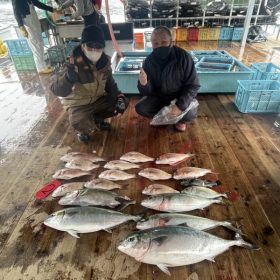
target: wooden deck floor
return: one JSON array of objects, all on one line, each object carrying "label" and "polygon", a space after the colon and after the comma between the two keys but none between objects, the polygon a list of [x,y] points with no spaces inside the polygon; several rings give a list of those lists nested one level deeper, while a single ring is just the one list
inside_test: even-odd
[{"label": "wooden deck floor", "polygon": [[[87,145],[79,143],[74,132],[69,126],[67,115],[62,109],[58,100],[46,93],[51,77],[41,78],[31,73],[19,77],[11,67],[3,62],[1,66],[0,91],[1,124],[0,217],[0,279],[10,280],[21,279],[91,279],[106,280],[113,279],[148,280],[152,279],[247,280],[279,279],[280,271],[280,137],[273,129],[274,114],[241,114],[235,108],[232,95],[199,95],[199,117],[190,125],[185,133],[176,133],[172,127],[156,128],[150,127],[147,119],[138,116],[133,109],[138,97],[131,98],[130,106],[126,113],[120,117],[111,120],[112,128],[110,133],[97,132],[95,142]],[[197,264],[170,269],[171,277],[161,272],[157,267],[140,263],[117,250],[116,246],[127,234],[135,229],[135,223],[131,222],[114,229],[112,234],[105,232],[82,234],[80,239],[76,239],[65,233],[47,227],[34,234],[30,225],[33,219],[39,219],[43,213],[51,213],[61,208],[55,200],[35,201],[34,194],[37,189],[52,179],[53,173],[63,166],[59,158],[68,151],[82,151],[89,152],[94,151],[109,159],[116,159],[128,151],[138,151],[150,156],[156,157],[166,152],[192,152],[196,155],[189,163],[194,166],[214,169],[219,174],[206,176],[209,179],[218,179],[222,182],[224,190],[238,193],[238,199],[228,206],[213,205],[202,211],[195,211],[194,214],[219,220],[228,220],[239,217],[243,218],[241,225],[247,239],[259,245],[261,250],[255,251],[234,247],[215,258],[215,263],[204,261]],[[279,64],[280,53],[273,50],[278,42],[270,42],[265,44],[247,45],[244,56],[244,62],[249,63],[256,61],[272,61]],[[129,181],[129,186],[119,192],[140,202],[144,197],[140,191],[151,182],[139,177]],[[224,44],[219,47],[216,43],[200,42],[182,46],[188,49],[224,49],[238,57],[239,47],[238,43]],[[210,231],[224,238],[233,239],[233,233],[221,228]],[[136,214],[141,212],[145,209],[138,203],[127,208],[124,212]],[[169,185],[180,189],[178,182],[170,181]],[[163,167],[167,171],[173,171],[176,167]],[[85,178],[85,182],[97,174]],[[144,163],[143,167],[153,165]]]}]

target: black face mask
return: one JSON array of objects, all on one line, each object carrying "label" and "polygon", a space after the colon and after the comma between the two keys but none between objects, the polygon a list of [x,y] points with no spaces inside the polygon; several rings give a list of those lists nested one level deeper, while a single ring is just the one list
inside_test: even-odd
[{"label": "black face mask", "polygon": [[169,55],[171,51],[171,46],[162,46],[164,47],[160,47],[153,49],[153,53],[156,58],[159,59],[163,59],[163,60],[167,58]]}]

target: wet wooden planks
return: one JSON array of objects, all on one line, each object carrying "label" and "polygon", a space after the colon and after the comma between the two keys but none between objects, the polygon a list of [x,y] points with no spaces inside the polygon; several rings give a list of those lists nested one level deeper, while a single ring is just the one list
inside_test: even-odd
[{"label": "wet wooden planks", "polygon": [[[129,110],[121,117],[112,119],[112,130],[106,133],[98,132],[94,142],[88,145],[80,144],[75,137],[74,131],[69,128],[65,113],[60,114],[42,141],[25,160],[25,167],[17,177],[9,178],[10,188],[0,202],[0,208],[2,213],[10,209],[1,221],[1,234],[6,237],[1,246],[0,273],[7,279],[14,279],[24,274],[27,280],[33,277],[44,277],[39,279],[101,279],[185,279],[191,275],[197,275],[199,279],[225,279],[230,276],[234,279],[277,279],[280,272],[279,266],[280,260],[278,247],[279,243],[279,204],[276,199],[279,195],[279,171],[279,153],[274,146],[269,146],[267,142],[259,141],[260,137],[270,139],[269,130],[271,123],[267,123],[266,118],[238,113],[235,109],[229,96],[203,96],[199,97],[200,105],[198,118],[189,126],[186,133],[177,133],[170,127],[151,128],[147,119],[135,115],[134,106],[138,98],[132,98]],[[113,234],[103,233],[84,234],[77,240],[66,234],[47,228],[36,234],[32,232],[27,218],[34,213],[51,212],[60,209],[56,201],[35,202],[33,198],[34,191],[41,185],[49,180],[54,171],[61,166],[59,156],[69,148],[73,150],[95,151],[109,160],[120,157],[125,151],[136,150],[155,157],[165,152],[193,152],[196,156],[187,163],[181,164],[210,168],[219,173],[206,177],[210,179],[221,179],[225,191],[237,191],[240,200],[232,202],[231,206],[214,205],[203,211],[195,211],[196,214],[215,219],[226,219],[242,217],[243,229],[248,238],[261,246],[263,250],[254,252],[240,248],[233,248],[216,258],[216,263],[204,262],[186,267],[171,268],[172,278],[165,275],[154,266],[142,264],[116,250],[116,244],[136,227],[132,222],[114,230]],[[129,181],[121,193],[140,201],[144,197],[140,191],[151,182],[143,178],[138,178]],[[224,238],[233,238],[232,234],[222,228],[212,232]],[[138,204],[130,207],[124,211],[135,214],[145,210]],[[161,167],[168,172],[173,172],[177,167]],[[170,181],[169,185],[180,189],[178,182]],[[154,166],[153,162],[141,165],[144,168]],[[33,171],[33,175],[25,179],[27,173]],[[272,115],[268,120],[274,119]],[[274,136],[273,141],[278,139]]]}]

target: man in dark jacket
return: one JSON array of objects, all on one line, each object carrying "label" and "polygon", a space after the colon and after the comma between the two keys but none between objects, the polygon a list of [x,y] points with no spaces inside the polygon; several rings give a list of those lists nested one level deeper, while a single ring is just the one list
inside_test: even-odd
[{"label": "man in dark jacket", "polygon": [[72,56],[63,76],[57,78],[57,80],[51,85],[51,89],[54,94],[61,97],[61,103],[68,112],[69,116],[69,120],[71,124],[78,133],[79,140],[85,142],[91,140],[93,131],[97,129],[110,129],[110,124],[105,122],[104,119],[114,116],[125,111],[128,105],[128,101],[124,95],[120,92],[112,76],[110,58],[104,53],[105,43],[104,35],[101,29],[93,24],[85,28],[82,33],[81,44],[73,50]]},{"label": "man in dark jacket", "polygon": [[[190,104],[196,98],[198,89],[200,87],[193,60],[189,54],[184,50],[178,47],[172,45],[172,37],[169,29],[161,26],[154,29],[151,38],[153,49],[153,51],[145,60],[139,76],[138,87],[141,96],[145,96],[136,104],[135,108],[137,113],[146,117],[151,118],[158,113],[159,110],[170,104],[172,100],[176,99],[176,103],[172,107],[172,115],[180,115]],[[197,108],[190,110],[174,127],[179,131],[186,131],[186,122],[189,122],[197,116]]]}]

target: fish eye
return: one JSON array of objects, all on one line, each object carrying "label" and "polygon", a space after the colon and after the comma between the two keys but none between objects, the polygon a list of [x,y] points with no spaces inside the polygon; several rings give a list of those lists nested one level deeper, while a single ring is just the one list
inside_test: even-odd
[{"label": "fish eye", "polygon": [[129,237],[128,240],[128,242],[133,242],[135,238],[136,237]]}]

